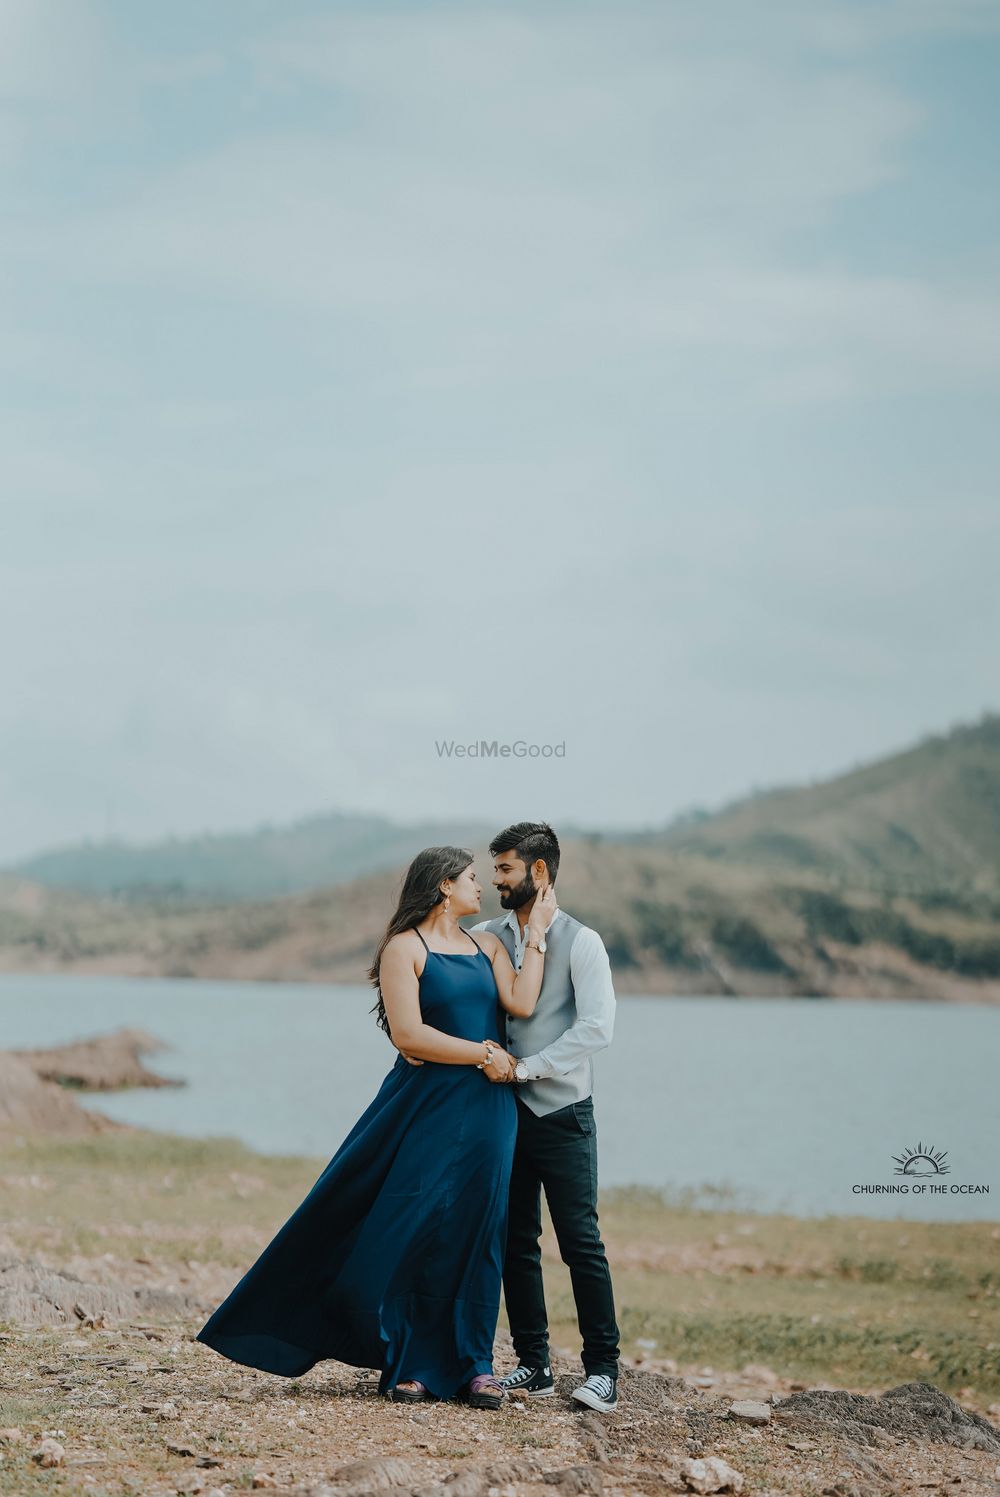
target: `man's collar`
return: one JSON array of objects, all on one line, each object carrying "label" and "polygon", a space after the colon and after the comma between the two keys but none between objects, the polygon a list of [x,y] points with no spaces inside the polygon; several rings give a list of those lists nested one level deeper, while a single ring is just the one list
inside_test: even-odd
[{"label": "man's collar", "polygon": [[[519,925],[516,910],[511,909],[507,914],[506,924],[512,928],[516,937],[520,935]],[[561,913],[563,913],[560,907],[556,912],[546,929],[546,935],[548,932]]]}]

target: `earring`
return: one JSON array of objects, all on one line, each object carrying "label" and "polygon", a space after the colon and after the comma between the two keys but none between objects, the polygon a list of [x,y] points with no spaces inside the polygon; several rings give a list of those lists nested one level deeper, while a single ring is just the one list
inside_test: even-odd
[{"label": "earring", "polygon": [[450,904],[450,894],[446,896],[444,906],[445,913],[449,912]]}]

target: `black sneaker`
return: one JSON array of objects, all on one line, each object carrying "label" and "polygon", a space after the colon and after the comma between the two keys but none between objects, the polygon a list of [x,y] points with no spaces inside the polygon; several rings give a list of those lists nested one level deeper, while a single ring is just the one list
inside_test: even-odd
[{"label": "black sneaker", "polygon": [[554,1394],[554,1382],[549,1364],[539,1369],[520,1364],[514,1371],[498,1379],[508,1393],[517,1396],[521,1395],[531,1398],[550,1396]]},{"label": "black sneaker", "polygon": [[593,1409],[603,1412],[611,1412],[617,1408],[617,1377],[606,1374],[591,1374],[585,1380],[583,1384],[572,1392],[571,1397]]}]

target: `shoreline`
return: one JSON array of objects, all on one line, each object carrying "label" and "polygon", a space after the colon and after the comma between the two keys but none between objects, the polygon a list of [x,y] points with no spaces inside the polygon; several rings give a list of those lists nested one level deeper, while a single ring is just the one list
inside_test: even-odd
[{"label": "shoreline", "polygon": [[[708,985],[701,989],[675,981],[667,968],[668,981],[658,988],[664,973],[651,973],[636,985],[635,976],[615,975],[617,1001],[643,1000],[688,1001],[708,1000],[825,1003],[915,1004],[953,1008],[1000,1008],[1000,983],[954,978],[947,994],[897,990],[875,993],[846,982],[842,991],[776,991],[758,979],[735,992]],[[62,978],[104,979],[109,982],[124,981],[253,985],[263,988],[284,986],[309,988],[324,987],[368,990],[369,985],[361,975],[290,972],[284,974],[164,970],[154,965],[81,961],[75,963],[18,965],[5,965],[5,953],[0,949],[0,982],[13,979]]]}]

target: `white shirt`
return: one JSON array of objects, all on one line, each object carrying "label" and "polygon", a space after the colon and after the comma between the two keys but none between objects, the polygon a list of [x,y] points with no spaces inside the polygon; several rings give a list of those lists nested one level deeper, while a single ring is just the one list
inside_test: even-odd
[{"label": "white shirt", "polygon": [[[574,938],[570,953],[570,971],[578,1017],[566,1031],[537,1054],[523,1058],[528,1068],[528,1080],[535,1080],[556,1074],[565,1074],[577,1067],[584,1059],[609,1045],[613,1036],[615,999],[610,963],[603,941],[597,931],[582,925]],[[520,972],[527,940],[527,925],[522,933],[515,910],[510,910],[505,923],[513,930],[515,949],[514,967]],[[546,930],[565,914],[560,908]],[[477,931],[486,929],[487,921],[471,928]]]}]

